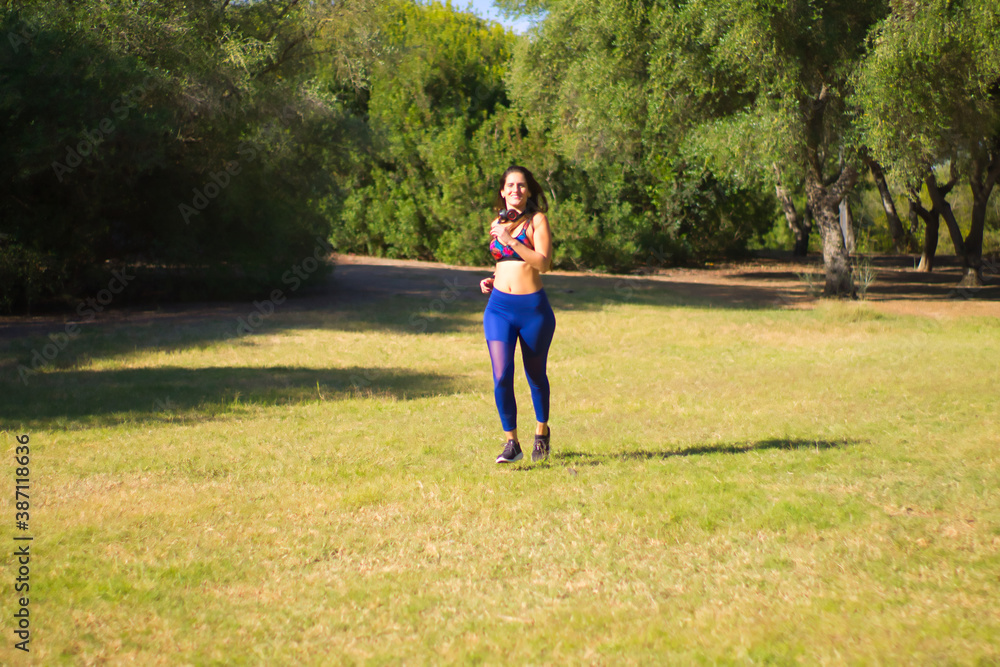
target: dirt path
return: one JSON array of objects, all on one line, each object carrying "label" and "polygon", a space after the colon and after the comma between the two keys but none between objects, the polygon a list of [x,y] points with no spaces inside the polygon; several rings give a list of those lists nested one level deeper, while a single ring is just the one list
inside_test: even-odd
[{"label": "dirt path", "polygon": [[[795,260],[786,256],[771,256],[745,262],[721,264],[698,269],[652,268],[627,276],[581,272],[555,271],[546,275],[546,282],[561,288],[593,286],[613,287],[621,281],[643,281],[697,299],[735,307],[812,308],[817,300],[809,294],[806,276],[812,276],[815,284],[822,286],[822,266],[817,258]],[[493,267],[461,267],[437,263],[343,255],[337,256],[337,268],[327,286],[287,302],[287,310],[331,309],[339,303],[377,300],[394,295],[434,298],[450,288],[461,299],[482,299],[477,282],[491,273]],[[961,290],[954,288],[960,277],[959,267],[945,263],[932,274],[914,272],[912,257],[875,257],[876,281],[869,287],[866,300],[874,308],[884,312],[944,318],[968,316],[1000,316],[1000,276],[987,275],[988,285],[977,290]],[[159,307],[137,306],[105,310],[90,322],[85,322],[74,312],[36,316],[0,317],[0,342],[62,331],[68,323],[83,326],[160,323],[183,325],[202,320],[244,317],[252,307],[249,302],[178,303]]]},{"label": "dirt path", "polygon": [[[626,276],[585,272],[553,271],[544,280],[572,284],[614,285],[619,280],[639,280],[662,284],[663,288],[721,304],[753,307],[770,306],[812,308],[818,299],[809,294],[808,274],[817,288],[822,289],[823,269],[821,259],[794,260],[790,257],[776,256],[693,269],[680,268],[650,269]],[[1000,316],[1000,275],[987,274],[987,286],[976,290],[962,290],[955,287],[962,275],[958,264],[938,260],[941,265],[934,273],[919,273],[914,270],[914,258],[907,256],[888,256],[872,259],[877,276],[866,292],[866,302],[880,311],[937,317]],[[361,299],[391,294],[435,296],[445,283],[458,281],[476,293],[478,281],[492,272],[492,267],[469,268],[434,263],[343,255],[338,258],[336,278],[342,289]]]}]

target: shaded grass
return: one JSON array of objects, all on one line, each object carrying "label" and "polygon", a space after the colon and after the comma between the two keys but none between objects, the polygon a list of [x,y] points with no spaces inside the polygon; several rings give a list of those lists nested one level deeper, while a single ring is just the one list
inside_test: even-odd
[{"label": "shaded grass", "polygon": [[[229,335],[230,322],[207,322],[180,332],[163,325],[88,332],[73,344],[72,361],[43,371],[25,388],[9,372],[39,340],[0,349],[5,371],[0,404],[11,452],[14,432],[32,434],[33,526],[39,558],[32,580],[37,659],[45,663],[213,664],[670,662],[973,663],[1000,657],[1000,532],[996,368],[1000,359],[1000,327],[992,318],[946,321],[884,315],[860,304],[824,304],[811,311],[721,309],[650,291],[628,293],[598,287],[550,293],[559,320],[549,366],[553,390],[553,458],[542,464],[493,465],[500,439],[477,301],[455,302],[442,314],[404,298],[350,306],[339,312],[281,312],[253,337]],[[523,430],[531,422],[527,385],[518,377]],[[416,316],[429,322],[423,334],[410,325]]]}]

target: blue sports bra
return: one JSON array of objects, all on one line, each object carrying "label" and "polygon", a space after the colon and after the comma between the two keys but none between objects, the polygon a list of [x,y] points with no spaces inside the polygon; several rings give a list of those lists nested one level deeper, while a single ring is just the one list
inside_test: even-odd
[{"label": "blue sports bra", "polygon": [[[501,244],[498,239],[494,238],[491,242],[489,246],[490,253],[497,262],[508,261],[524,261],[511,247]],[[533,250],[535,248],[527,236],[527,231],[531,224],[530,219],[524,226],[521,232],[514,238]]]}]

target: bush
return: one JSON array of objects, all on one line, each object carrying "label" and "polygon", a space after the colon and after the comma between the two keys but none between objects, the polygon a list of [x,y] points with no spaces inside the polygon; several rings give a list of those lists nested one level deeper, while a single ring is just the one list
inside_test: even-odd
[{"label": "bush", "polygon": [[[31,38],[11,49],[0,49],[0,151],[14,158],[0,163],[0,213],[5,233],[19,244],[5,248],[3,308],[17,310],[42,301],[65,303],[108,281],[109,267],[138,266],[144,278],[131,285],[122,302],[147,292],[171,299],[241,295],[273,286],[287,268],[311,253],[317,238],[328,239],[331,220],[323,215],[321,201],[335,194],[338,174],[344,172],[355,140],[344,104],[311,84],[305,71],[279,65],[272,50],[297,38],[283,31],[303,30],[306,17],[273,26],[261,22],[255,4],[235,5],[222,12],[211,2],[165,3],[139,6],[28,2],[20,12],[6,11],[0,18],[3,34],[29,24]],[[267,43],[253,35],[274,32]]]},{"label": "bush", "polygon": [[8,243],[0,242],[0,313],[7,314],[14,312],[31,312],[33,305],[53,299],[64,291],[64,278],[51,258],[16,243]]}]

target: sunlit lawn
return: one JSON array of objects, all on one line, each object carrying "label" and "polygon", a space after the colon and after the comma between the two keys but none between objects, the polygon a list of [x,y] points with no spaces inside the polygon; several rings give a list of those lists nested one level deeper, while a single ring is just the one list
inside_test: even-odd
[{"label": "sunlit lawn", "polygon": [[[32,452],[32,660],[39,664],[279,664],[484,662],[489,663],[990,663],[1000,660],[1000,324],[996,318],[941,319],[884,315],[862,303],[819,303],[813,310],[733,309],[692,301],[664,289],[617,293],[553,278],[549,293],[559,319],[551,356],[553,458],[545,464],[494,465],[502,443],[481,327],[482,299],[464,299],[435,314],[426,302],[401,297],[322,310],[280,309],[255,336],[235,337],[233,320],[88,329],[52,367],[23,386],[15,372],[43,336],[0,347],[8,509],[12,525],[14,435],[30,433]],[[530,443],[531,401],[519,367],[522,439]],[[2,559],[3,610],[14,605],[12,560]],[[2,662],[14,661],[11,616],[4,612]]]}]

